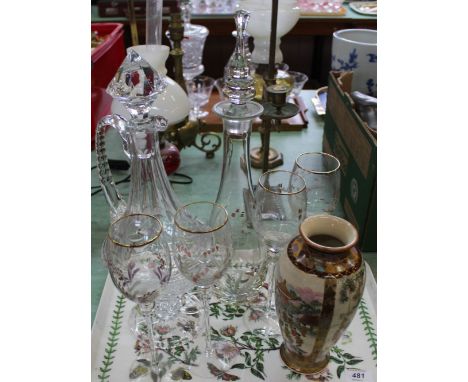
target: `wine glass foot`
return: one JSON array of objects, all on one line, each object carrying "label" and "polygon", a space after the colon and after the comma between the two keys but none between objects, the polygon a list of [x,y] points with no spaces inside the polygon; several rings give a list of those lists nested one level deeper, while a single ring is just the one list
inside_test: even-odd
[{"label": "wine glass foot", "polygon": [[181,314],[192,316],[196,317],[198,319],[201,314],[203,314],[203,305],[199,298],[196,296],[196,292],[189,292],[191,293],[186,293],[182,298],[182,305],[180,309]]},{"label": "wine glass foot", "polygon": [[204,380],[209,379],[222,379],[223,375],[228,372],[233,365],[237,363],[241,363],[243,358],[240,353],[239,348],[229,341],[212,341],[212,352],[204,352],[196,359],[197,366],[189,369],[190,373]]},{"label": "wine glass foot", "polygon": [[[183,342],[195,340],[203,331],[202,308],[201,303],[194,294],[188,293],[183,298],[183,303],[175,305],[174,310],[165,310],[156,308],[152,319],[154,334],[159,337],[154,339],[155,345],[164,349],[167,345],[164,341],[170,338],[173,346]],[[130,312],[129,321],[130,330],[137,339],[145,338],[147,331],[145,319],[136,305]]]},{"label": "wine glass foot", "polygon": [[214,293],[219,302],[228,305],[244,305],[249,306],[253,304],[256,304],[265,300],[265,296],[259,291],[259,288],[255,289],[251,289],[242,293],[235,289],[231,293],[225,289],[219,286],[215,285],[213,288]]},{"label": "wine glass foot", "polygon": [[266,315],[265,309],[253,306],[252,306],[244,317],[244,323],[246,327],[250,330],[262,335],[267,336],[280,336],[281,332],[276,314],[277,313],[271,310],[269,315]]},{"label": "wine glass foot", "polygon": [[265,336],[279,336],[282,334],[281,333],[277,317],[271,314],[267,317],[263,317],[257,324],[255,328],[257,332],[262,334]]}]

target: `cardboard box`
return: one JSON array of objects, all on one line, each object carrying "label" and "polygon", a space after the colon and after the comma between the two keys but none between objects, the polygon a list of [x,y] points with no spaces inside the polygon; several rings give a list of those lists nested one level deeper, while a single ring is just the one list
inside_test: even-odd
[{"label": "cardboard box", "polygon": [[329,77],[327,102],[323,142],[323,151],[331,154],[337,157],[341,163],[341,179],[340,200],[347,220],[357,227],[360,237],[360,248],[367,252],[375,252],[377,247],[377,140],[366,124],[359,116],[354,109],[354,103],[349,95],[352,79],[352,72],[335,72],[331,71]]}]

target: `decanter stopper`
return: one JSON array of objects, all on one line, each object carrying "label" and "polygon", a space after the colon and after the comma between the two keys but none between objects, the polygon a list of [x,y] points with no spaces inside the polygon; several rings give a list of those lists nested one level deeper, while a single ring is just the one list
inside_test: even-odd
[{"label": "decanter stopper", "polygon": [[151,105],[160,93],[164,91],[166,87],[166,83],[156,70],[154,70],[134,49],[129,49],[128,53],[125,59],[107,88],[107,93],[123,104],[134,119],[144,119],[148,118]]},{"label": "decanter stopper", "polygon": [[[251,60],[251,53],[249,49],[248,41],[250,36],[248,32],[246,30],[244,33],[244,56],[247,61],[247,62],[252,69]],[[231,55],[224,68],[224,73],[223,77],[226,78],[227,76],[228,66],[231,59],[235,52],[235,50],[232,55]],[[237,31],[232,31],[232,35],[237,42]]]},{"label": "decanter stopper", "polygon": [[225,79],[225,85],[223,89],[223,93],[229,100],[232,104],[242,105],[255,97],[255,91],[254,80],[250,74],[250,68],[245,54],[244,37],[248,21],[250,17],[250,12],[243,10],[239,10],[235,12],[236,33],[237,31],[236,41],[236,45],[234,53],[231,57],[227,65]]}]

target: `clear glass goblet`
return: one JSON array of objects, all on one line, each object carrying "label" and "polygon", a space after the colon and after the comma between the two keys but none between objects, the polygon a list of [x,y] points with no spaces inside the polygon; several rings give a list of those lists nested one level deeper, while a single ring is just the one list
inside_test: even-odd
[{"label": "clear glass goblet", "polygon": [[174,217],[174,240],[177,250],[175,261],[181,273],[195,284],[200,291],[204,309],[205,325],[205,343],[204,362],[199,362],[200,367],[196,369],[194,373],[205,378],[216,378],[210,371],[214,367],[218,369],[227,369],[231,360],[218,352],[221,344],[217,343],[215,348],[211,340],[211,329],[209,317],[210,313],[209,302],[209,289],[222,275],[229,263],[232,252],[231,232],[227,212],[224,207],[218,204],[209,202],[195,202],[179,208]]},{"label": "clear glass goblet", "polygon": [[292,171],[302,176],[306,182],[307,192],[307,216],[319,214],[334,214],[336,209],[340,194],[340,163],[338,159],[332,155],[321,152],[311,152],[302,154],[297,157]]},{"label": "clear glass goblet", "polygon": [[169,281],[171,274],[171,258],[168,246],[160,237],[162,232],[162,224],[153,216],[142,214],[131,214],[123,217],[111,224],[103,248],[104,257],[112,280],[117,289],[128,299],[137,303],[142,314],[145,319],[148,330],[148,341],[151,353],[151,376],[158,379],[160,374],[157,351],[154,341],[152,318],[155,301]]},{"label": "clear glass goblet", "polygon": [[255,328],[262,328],[265,335],[279,335],[280,331],[275,312],[272,306],[273,301],[272,294],[274,290],[274,275],[276,264],[281,252],[285,249],[290,240],[298,234],[300,225],[306,215],[307,198],[305,181],[301,176],[292,172],[283,170],[272,170],[264,173],[259,179],[255,195],[255,203],[252,216],[253,225],[267,252],[266,260],[268,268],[266,280],[268,287],[266,304],[263,309],[264,313],[259,315],[255,321]]},{"label": "clear glass goblet", "polygon": [[192,119],[196,119],[206,117],[209,113],[208,111],[204,111],[200,108],[207,104],[210,98],[215,81],[212,77],[201,75],[186,81],[186,86],[189,99],[192,107],[191,109],[190,116]]},{"label": "clear glass goblet", "polygon": [[292,71],[288,71],[288,73],[293,79],[293,85],[292,92],[291,92],[294,96],[298,97],[305,84],[308,80],[308,76],[305,74],[300,72]]}]

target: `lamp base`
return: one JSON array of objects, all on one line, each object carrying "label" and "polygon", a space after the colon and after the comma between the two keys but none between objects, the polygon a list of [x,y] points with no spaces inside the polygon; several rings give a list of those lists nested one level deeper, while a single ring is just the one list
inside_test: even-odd
[{"label": "lamp base", "polygon": [[[251,165],[253,168],[262,169],[263,167],[263,150],[262,146],[257,148],[253,148],[250,152]],[[283,164],[283,154],[279,152],[274,148],[270,148],[268,158],[268,169],[275,168]]]}]

